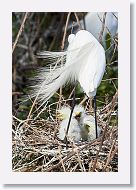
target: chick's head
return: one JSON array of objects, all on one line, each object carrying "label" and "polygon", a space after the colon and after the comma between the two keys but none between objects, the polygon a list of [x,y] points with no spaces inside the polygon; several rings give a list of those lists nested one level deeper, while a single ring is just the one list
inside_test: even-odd
[{"label": "chick's head", "polygon": [[57,110],[57,118],[60,120],[68,119],[70,115],[70,111],[71,111],[69,107],[63,106],[61,109]]},{"label": "chick's head", "polygon": [[78,120],[79,120],[84,117],[85,112],[84,108],[80,105],[76,105],[73,112],[73,117],[77,119]]}]

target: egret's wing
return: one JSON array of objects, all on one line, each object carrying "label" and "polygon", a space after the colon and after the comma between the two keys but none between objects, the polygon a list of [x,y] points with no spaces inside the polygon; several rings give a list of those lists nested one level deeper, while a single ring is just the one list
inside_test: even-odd
[{"label": "egret's wing", "polygon": [[97,58],[97,65],[96,72],[94,78],[94,82],[93,80],[94,84],[94,88],[97,88],[100,84],[104,74],[106,65],[105,52],[103,48],[99,48],[97,51],[97,53],[99,56]]},{"label": "egret's wing", "polygon": [[82,66],[79,73],[78,78],[79,81],[81,86],[86,94],[90,97],[90,96],[94,96],[96,92],[96,90],[100,83],[104,73],[105,67],[105,55],[103,47],[99,44],[96,44],[95,42],[94,46],[91,47],[90,51],[86,57],[85,56],[85,61],[83,61]]},{"label": "egret's wing", "polygon": [[[49,58],[51,62],[48,66],[41,69],[39,69],[38,74],[33,80],[34,80],[36,84],[32,85],[31,97],[36,97],[37,101],[41,103],[40,107],[41,106],[46,103],[47,100],[51,97],[52,97],[55,92],[61,87],[66,84],[66,83],[75,81],[77,78],[77,72],[76,68],[79,68],[81,60],[83,59],[90,49],[91,44],[86,44],[86,45],[81,48],[73,49],[68,50],[64,52],[47,52],[45,51],[41,53],[39,53],[39,57],[41,57],[41,56],[48,60],[48,58]],[[74,56],[75,53],[76,55],[78,51],[78,56]],[[82,48],[86,51],[82,52]]]},{"label": "egret's wing", "polygon": [[[73,40],[70,40],[69,46],[67,51],[59,52],[54,52],[44,51],[38,54],[38,57],[46,59],[50,61],[50,65],[48,65],[48,67],[41,69],[38,75],[35,79],[37,82],[37,84],[33,86],[33,90],[31,94],[31,97],[36,97],[36,98],[41,104],[41,106],[62,86],[66,84],[66,83],[70,81],[71,82],[78,80],[86,93],[88,93],[91,87],[91,91],[94,88],[89,85],[94,83],[91,82],[95,72],[95,66],[97,62],[95,53],[96,51],[96,46],[98,42],[90,33],[84,30],[80,30],[75,36]],[[91,62],[91,68],[90,65],[90,60]],[[87,81],[87,86],[86,84]]]}]

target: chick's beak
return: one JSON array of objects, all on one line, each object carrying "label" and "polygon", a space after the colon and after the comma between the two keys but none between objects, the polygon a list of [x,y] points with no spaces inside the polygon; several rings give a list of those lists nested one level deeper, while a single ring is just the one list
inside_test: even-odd
[{"label": "chick's beak", "polygon": [[79,120],[81,116],[81,112],[77,112],[75,115],[75,117],[78,121]]},{"label": "chick's beak", "polygon": [[58,112],[57,113],[56,118],[60,120],[63,120],[64,118],[63,114],[62,114]]}]

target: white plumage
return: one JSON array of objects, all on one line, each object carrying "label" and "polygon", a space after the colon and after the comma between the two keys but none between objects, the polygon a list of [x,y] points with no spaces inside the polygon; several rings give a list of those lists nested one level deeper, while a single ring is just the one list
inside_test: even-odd
[{"label": "white plumage", "polygon": [[[91,115],[87,115],[85,112],[85,111],[84,107],[80,105],[76,105],[73,112],[73,117],[75,117],[78,121],[80,126],[80,130],[81,138],[83,141],[90,140],[94,140],[96,137],[95,120],[95,118]],[[97,130],[98,136],[99,137],[101,130],[99,126],[97,126]]]},{"label": "white plumage", "polygon": [[[59,110],[58,111],[58,118],[61,119],[59,127],[59,132],[58,137],[62,140],[64,140],[68,124],[69,120],[70,112],[71,111],[69,107],[63,107]],[[68,136],[68,140],[72,141],[77,142],[81,140],[81,131],[79,123],[77,119],[76,120],[74,116],[72,116],[72,117],[69,128],[68,134],[67,138]]]},{"label": "white plumage", "polygon": [[[80,105],[76,105],[73,112],[72,117],[69,128],[68,135],[68,139],[71,141],[78,142],[82,140],[82,141],[93,140],[96,138],[95,124],[95,120],[93,116],[91,115],[87,115],[85,112],[84,108]],[[58,137],[62,140],[64,140],[68,124],[70,114],[70,110],[71,111],[69,107],[62,107],[59,111],[58,109],[59,117],[61,120],[59,127],[59,132]],[[97,127],[98,133],[98,137],[99,137],[101,130],[98,125]]]},{"label": "white plumage", "polygon": [[[81,133],[82,139],[83,141],[88,140],[94,140],[96,137],[95,122],[95,118],[91,115],[86,115],[85,113],[83,120],[83,124],[81,128]],[[99,137],[101,130],[99,126],[97,126],[97,131],[98,137]]]},{"label": "white plumage", "polygon": [[[68,140],[76,142],[79,142],[81,139],[80,126],[78,122],[75,118],[72,118],[70,124],[68,134]],[[62,140],[64,140],[68,124],[69,118],[62,120],[60,124],[59,134],[58,137]]]},{"label": "white plumage", "polygon": [[34,89],[31,96],[36,98],[41,102],[41,106],[61,87],[69,82],[73,82],[78,81],[84,91],[88,97],[95,96],[97,88],[101,82],[105,69],[105,53],[104,49],[101,45],[95,38],[92,34],[85,30],[81,30],[75,34],[77,35],[72,34],[68,36],[68,40],[69,44],[67,50],[63,52],[52,52],[44,51],[38,54],[38,58],[43,58],[48,60],[52,63],[48,67],[41,69],[41,70],[36,78],[36,80],[38,79],[37,85],[33,86]]},{"label": "white plumage", "polygon": [[63,120],[69,118],[71,110],[70,107],[66,106],[62,106],[64,107],[61,107],[61,109],[57,110],[57,117],[61,120]]}]

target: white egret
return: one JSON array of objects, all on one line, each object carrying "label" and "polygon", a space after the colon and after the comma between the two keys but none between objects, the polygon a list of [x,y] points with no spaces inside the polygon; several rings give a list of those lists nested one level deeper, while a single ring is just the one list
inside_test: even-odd
[{"label": "white egret", "polygon": [[[95,118],[91,115],[87,115],[83,106],[79,105],[75,105],[72,116],[71,121],[69,126],[69,130],[67,136],[67,138],[71,141],[78,142],[82,140],[82,141],[93,140],[96,138],[95,123]],[[64,140],[67,129],[68,124],[69,120],[69,118],[71,110],[69,107],[62,107],[58,112],[57,117],[61,120],[60,123],[59,128],[59,132],[58,137],[62,140]],[[98,133],[98,137],[100,134],[101,130],[98,125],[97,127]]]},{"label": "white egret", "polygon": [[85,114],[85,110],[83,106],[81,105],[75,105],[73,112],[73,117],[74,117],[79,120],[81,121],[81,119],[82,121]]},{"label": "white egret", "polygon": [[65,106],[61,107],[61,109],[57,110],[57,118],[61,120],[63,120],[69,118],[71,110],[69,106]]},{"label": "white egret", "polygon": [[[90,140],[94,140],[96,138],[95,119],[92,115],[88,115],[85,113],[85,109],[80,105],[76,105],[73,112],[73,117],[74,117],[78,120],[80,127],[80,131],[81,137],[83,141]],[[100,126],[97,126],[97,134],[99,137],[101,130],[99,127]]]},{"label": "white egret", "polygon": [[[58,137],[62,140],[64,140],[67,129],[68,124],[69,120],[70,113],[71,111],[69,107],[62,107],[59,111],[58,109],[58,113],[57,117],[61,120],[60,123],[59,128],[59,132]],[[81,131],[80,126],[78,121],[74,116],[74,114],[72,118],[71,117],[71,122],[70,122],[68,134],[67,136],[68,140],[76,142],[79,142],[81,139]]]},{"label": "white egret", "polygon": [[[91,115],[87,115],[85,114],[83,118],[83,123],[81,129],[81,136],[83,141],[88,140],[94,140],[96,137],[95,121],[95,118]],[[97,136],[99,137],[101,130],[99,126],[97,124]]]},{"label": "white egret", "polygon": [[48,59],[52,62],[48,67],[41,69],[38,76],[36,77],[37,83],[33,88],[34,88],[32,95],[33,96],[37,97],[37,100],[41,101],[43,105],[58,89],[64,85],[69,82],[73,82],[78,81],[84,91],[88,97],[92,97],[96,95],[96,91],[102,79],[105,69],[105,53],[104,49],[100,43],[96,40],[92,34],[85,30],[81,30],[76,33],[76,35],[70,34],[68,38],[69,44],[67,50],[62,52],[52,52],[44,51],[39,53],[38,56],[40,58]]},{"label": "white egret", "polygon": [[[37,57],[50,60],[51,64],[47,67],[42,69],[36,79],[38,79],[37,85],[34,86],[34,90],[31,96],[35,96],[37,100],[41,103],[41,106],[46,103],[47,100],[61,87],[69,82],[74,83],[79,82],[81,87],[85,93],[89,97],[95,97],[97,88],[100,84],[105,70],[106,61],[105,60],[105,52],[103,47],[91,33],[85,30],[81,30],[74,34],[70,34],[68,38],[69,45],[66,51],[58,52],[54,52],[44,51],[39,53]],[[66,134],[67,135],[74,107],[73,104]],[[95,120],[96,126],[96,138],[97,136],[97,120]],[[95,110],[95,119],[96,117],[96,108]],[[95,109],[96,107],[96,100],[95,103]]]}]

